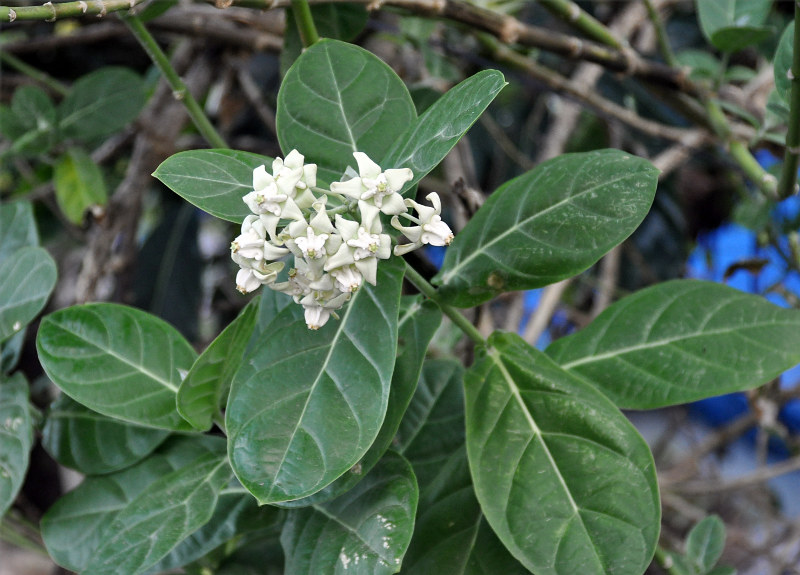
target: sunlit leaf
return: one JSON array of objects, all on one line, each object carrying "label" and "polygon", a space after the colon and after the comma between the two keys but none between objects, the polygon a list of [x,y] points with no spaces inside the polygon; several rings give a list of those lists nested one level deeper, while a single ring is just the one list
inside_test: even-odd
[{"label": "sunlit leaf", "polygon": [[69,221],[79,226],[82,222],[85,212],[95,206],[104,206],[107,201],[107,191],[101,170],[94,162],[86,152],[79,148],[69,148],[56,165],[54,172],[54,183],[56,199],[61,210]]},{"label": "sunlit leaf", "polygon": [[769,38],[774,32],[771,27],[763,26],[771,8],[772,0],[697,0],[696,4],[699,21],[704,34],[714,46],[720,50],[729,52],[736,51]]},{"label": "sunlit leaf", "polygon": [[615,303],[580,332],[553,342],[546,353],[564,368],[592,383],[622,408],[650,409],[757,387],[800,362],[800,311],[780,308],[758,296],[747,294],[721,284],[691,280],[673,280],[644,289]]},{"label": "sunlit leaf", "polygon": [[37,337],[37,348],[40,361],[49,377],[69,396],[93,410],[122,420],[162,429],[187,430],[192,428],[179,414],[176,408],[176,396],[182,375],[190,370],[196,355],[190,345],[173,327],[156,317],[137,309],[111,303],[97,303],[67,308],[46,316],[42,321]]}]

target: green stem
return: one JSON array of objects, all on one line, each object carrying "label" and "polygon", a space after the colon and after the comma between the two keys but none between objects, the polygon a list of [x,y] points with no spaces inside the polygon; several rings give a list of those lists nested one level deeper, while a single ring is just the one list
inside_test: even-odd
[{"label": "green stem", "polygon": [[182,101],[193,122],[199,131],[212,147],[219,148],[229,148],[226,143],[213,126],[198,103],[179,76],[153,37],[138,18],[134,15],[123,18],[123,20],[155,64],[172,89],[175,98]]},{"label": "green stem", "polygon": [[619,49],[625,48],[625,43],[618,38],[604,25],[582,9],[576,4],[569,0],[540,0],[540,3],[548,10],[557,15],[582,32],[588,37],[603,44]]},{"label": "green stem", "polygon": [[678,67],[679,64],[672,49],[662,20],[651,0],[644,0],[645,5],[648,15],[656,33],[657,42],[661,53],[664,59],[665,63],[672,67]]},{"label": "green stem", "polygon": [[38,6],[20,6],[16,7],[0,6],[0,22],[13,22],[17,20],[40,20],[51,22],[64,18],[90,16],[102,17],[109,13],[124,10],[129,10],[145,0],[81,0],[79,1],[59,3],[48,2]]},{"label": "green stem", "polygon": [[437,290],[418,272],[406,262],[406,278],[421,292],[427,297],[436,303],[444,314],[466,335],[478,346],[486,347],[487,343],[475,326],[471,323],[455,308],[442,302]]},{"label": "green stem", "polygon": [[657,563],[665,570],[672,575],[680,575],[680,571],[675,569],[675,564],[672,558],[666,550],[662,546],[657,546],[654,558]]},{"label": "green stem", "polygon": [[0,51],[0,60],[11,67],[33,79],[58,94],[65,96],[69,91],[69,87],[53,78],[47,74],[29,65],[15,56],[5,51]]},{"label": "green stem", "polygon": [[21,525],[15,525],[16,521],[9,513],[0,523],[0,539],[23,549],[31,551],[44,557],[49,557],[47,550],[38,542],[24,536],[22,533]]},{"label": "green stem", "polygon": [[790,113],[783,166],[778,186],[778,195],[782,200],[796,193],[797,172],[800,165],[800,4],[795,1],[795,22],[793,42],[793,58],[790,76],[791,80]]},{"label": "green stem", "polygon": [[319,37],[311,12],[308,0],[291,0],[292,11],[304,46],[307,48],[319,41]]}]

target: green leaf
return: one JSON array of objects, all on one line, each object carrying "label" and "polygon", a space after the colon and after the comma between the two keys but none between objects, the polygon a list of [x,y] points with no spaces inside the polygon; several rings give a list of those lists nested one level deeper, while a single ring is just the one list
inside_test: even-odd
[{"label": "green leaf", "polygon": [[205,431],[211,428],[214,416],[220,412],[234,375],[242,361],[245,350],[256,323],[258,312],[258,300],[254,300],[240,314],[208,347],[197,359],[179,387],[177,395],[177,410],[194,428]]},{"label": "green leaf", "polygon": [[127,573],[134,574],[144,572],[166,555],[179,543],[209,521],[217,504],[219,492],[233,475],[226,458],[215,454],[209,454],[199,458],[187,466],[157,480],[119,512],[100,541],[97,549],[83,573],[89,575]]},{"label": "green leaf", "polygon": [[475,306],[505,291],[531,289],[550,284],[583,271],[630,235],[643,220],[653,201],[659,171],[647,161],[616,150],[602,150],[587,153],[567,154],[543,163],[525,174],[506,183],[493,193],[448,248],[443,267],[432,282],[442,286],[439,293],[449,304],[461,307]]},{"label": "green leaf", "polygon": [[383,158],[394,143],[417,118],[412,100],[403,82],[385,63],[369,52],[357,46],[334,40],[321,40],[306,50],[286,74],[278,95],[276,122],[281,149],[286,153],[296,148],[318,166],[318,179],[324,184],[339,180],[346,168],[355,165],[353,152],[362,151],[375,160]]},{"label": "green leaf", "polygon": [[768,16],[771,6],[771,0],[697,0],[696,5],[701,28],[707,39],[719,50],[730,52],[736,51],[769,38],[773,32],[772,27],[762,26]]},{"label": "green leaf", "polygon": [[10,337],[19,331],[43,309],[55,285],[57,277],[56,264],[46,250],[38,247],[23,247],[0,263],[0,342]]},{"label": "green leaf", "polygon": [[18,372],[8,379],[0,378],[0,519],[14,501],[18,492],[22,485],[28,467],[30,450],[33,444],[33,428],[28,397],[28,384],[23,375]]},{"label": "green leaf", "polygon": [[56,110],[48,95],[40,87],[30,85],[21,87],[15,91],[12,101],[10,110],[6,110],[0,117],[0,130],[7,137],[13,141],[11,152],[34,155],[46,154],[55,140]]},{"label": "green leaf", "polygon": [[189,202],[216,217],[240,224],[251,212],[241,198],[253,190],[253,170],[264,164],[271,170],[272,159],[247,152],[219,149],[211,150],[195,150],[180,152],[166,159],[156,170],[153,175],[173,191]]},{"label": "green leaf", "polygon": [[153,484],[177,470],[189,468],[202,457],[212,453],[222,458],[225,451],[225,441],[218,437],[196,435],[169,438],[154,454],[134,466],[110,475],[90,477],[55,503],[42,518],[41,525],[43,540],[51,557],[60,565],[73,571],[82,572],[86,569],[103,540],[108,539],[112,524],[120,512],[131,505],[143,493],[148,493]]},{"label": "green leaf", "polygon": [[63,465],[88,475],[109,473],[123,469],[139,461],[148,455],[162,443],[168,435],[168,431],[137,426],[109,418],[90,410],[63,394],[51,405],[43,431],[42,445],[54,459]]},{"label": "green leaf", "polygon": [[558,574],[598,574],[641,575],[651,561],[659,535],[660,505],[654,464],[648,446],[627,419],[604,396],[587,383],[565,371],[514,334],[495,333],[489,339],[489,350],[468,370],[465,385],[468,458],[477,496],[487,520],[506,547],[524,566],[539,575]]},{"label": "green leaf", "polygon": [[[310,7],[313,20],[320,37],[331,38],[349,42],[355,39],[363,30],[369,18],[366,7],[361,4],[341,3],[339,4],[330,4],[314,5]],[[303,49],[302,41],[299,34],[293,11],[287,9],[283,49],[281,50],[280,59],[281,74],[285,75],[289,68],[301,54]]]},{"label": "green leaf", "polygon": [[765,383],[800,362],[800,311],[779,308],[761,297],[744,293],[724,285],[694,280],[674,280],[644,289],[612,305],[580,332],[553,342],[546,353],[564,368],[592,383],[621,408],[648,409],[693,401],[716,395],[754,388]]},{"label": "green leaf", "polygon": [[694,564],[701,574],[705,574],[715,565],[720,558],[724,549],[726,533],[725,526],[721,519],[716,514],[705,518],[692,528],[686,539],[686,558]]},{"label": "green leaf", "polygon": [[419,512],[412,541],[403,563],[403,575],[427,575],[441,571],[442,566],[447,565],[446,575],[523,575],[531,573],[511,556],[491,529],[482,513],[472,485],[464,445],[454,451],[441,450],[442,457],[435,476],[428,487],[420,490]]},{"label": "green leaf", "polygon": [[360,461],[347,472],[325,488],[310,496],[282,504],[288,507],[298,507],[331,500],[348,491],[370,471],[396,439],[396,433],[417,386],[427,348],[441,321],[442,316],[437,305],[429,300],[423,300],[422,296],[405,296],[401,302],[401,309],[398,324],[398,351],[392,378],[386,415],[377,437]]},{"label": "green leaf", "polygon": [[464,444],[464,416],[463,383],[464,369],[459,361],[445,359],[426,360],[413,398],[406,412],[397,435],[398,450],[412,463],[421,490],[425,489],[430,482],[439,472],[444,462],[458,449]]},{"label": "green leaf", "polygon": [[485,70],[463,81],[439,98],[423,115],[416,119],[396,142],[381,163],[383,168],[411,168],[415,177],[403,187],[408,190],[439,164],[484,111],[506,84],[502,74],[495,70]]},{"label": "green leaf", "polygon": [[0,265],[20,248],[38,246],[39,241],[31,204],[24,201],[0,203]]},{"label": "green leaf", "polygon": [[119,67],[104,67],[81,78],[74,83],[69,93],[58,107],[59,126],[63,136],[88,141],[107,136],[119,130],[137,117],[145,102],[144,84],[141,78],[130,69]]},{"label": "green leaf", "polygon": [[[292,298],[287,294],[270,289],[264,289],[261,294],[258,309],[258,316],[256,328],[254,335],[263,333],[270,325],[273,321],[285,308],[293,303]],[[302,315],[298,313],[297,320]],[[300,310],[295,306],[298,312]]]},{"label": "green leaf", "polygon": [[189,371],[197,355],[188,343],[171,325],[138,309],[111,303],[97,303],[67,308],[46,316],[41,323],[37,337],[37,348],[40,362],[51,380],[69,396],[93,410],[111,417],[151,427],[174,430],[188,430],[192,427],[176,412],[176,397],[182,374]]},{"label": "green leaf", "polygon": [[[340,312],[341,320],[332,319],[318,331],[309,330],[304,321],[298,320],[279,330],[269,329],[246,359],[233,381],[226,413],[230,461],[239,480],[262,503],[280,502],[304,497],[322,489],[355,465],[375,440],[386,413],[391,379],[395,360],[400,289],[404,266],[395,259],[380,263],[378,270],[377,287],[365,286],[357,292]],[[290,307],[282,313],[292,313]]]},{"label": "green leaf", "polygon": [[370,575],[392,574],[398,571],[412,534],[418,499],[417,485],[411,467],[403,457],[390,451],[370,473],[349,492],[328,503],[290,511],[280,540],[286,556],[286,573],[294,575],[316,575],[322,573],[347,573]]},{"label": "green leaf", "polygon": [[776,92],[785,103],[789,103],[791,98],[791,87],[792,83],[789,73],[791,70],[793,61],[794,39],[794,22],[790,22],[781,36],[775,56],[773,66],[774,77]]},{"label": "green leaf", "polygon": [[249,494],[235,493],[228,493],[222,491],[212,517],[205,525],[186,538],[165,557],[150,569],[150,572],[157,573],[176,569],[203,557],[221,545],[237,537],[256,531],[260,531],[277,524],[283,513],[276,508],[267,506],[258,507],[256,502]]},{"label": "green leaf", "polygon": [[54,183],[56,200],[61,210],[69,221],[77,225],[81,225],[86,211],[95,206],[104,206],[107,202],[107,191],[101,170],[94,162],[86,152],[79,148],[70,148],[55,166],[54,175]]},{"label": "green leaf", "polygon": [[718,566],[708,571],[705,575],[737,575],[737,569],[729,566]]}]

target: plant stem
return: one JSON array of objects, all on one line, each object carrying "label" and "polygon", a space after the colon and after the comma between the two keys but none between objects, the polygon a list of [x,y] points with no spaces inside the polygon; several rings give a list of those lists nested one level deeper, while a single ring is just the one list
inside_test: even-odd
[{"label": "plant stem", "polygon": [[624,47],[625,43],[619,39],[604,25],[582,9],[576,4],[570,0],[540,0],[540,3],[548,10],[557,15],[582,32],[588,37],[603,44],[619,49]]},{"label": "plant stem", "polygon": [[63,96],[67,94],[69,90],[68,86],[53,78],[47,74],[29,65],[15,56],[5,51],[0,51],[0,60],[15,69],[47,87],[54,92]]},{"label": "plant stem", "polygon": [[0,523],[0,539],[23,549],[34,552],[41,556],[49,558],[49,554],[42,544],[23,535],[24,527],[29,527],[35,529],[35,526],[23,525],[27,522],[21,522],[17,524],[18,519],[13,514],[9,513]]},{"label": "plant stem", "polygon": [[443,313],[466,335],[478,346],[486,347],[487,343],[475,326],[471,323],[455,308],[442,302],[436,289],[418,272],[406,262],[406,278],[422,293],[437,304]]},{"label": "plant stem", "polygon": [[650,20],[653,25],[655,32],[659,49],[666,63],[672,67],[678,67],[679,64],[672,49],[662,20],[657,10],[653,4],[652,0],[643,0]]},{"label": "plant stem", "polygon": [[790,111],[784,161],[777,191],[779,198],[784,199],[796,193],[796,186],[798,167],[800,163],[800,4],[795,1],[795,22],[793,42],[793,57],[790,76],[791,80]]},{"label": "plant stem", "polygon": [[17,20],[39,20],[51,22],[64,18],[89,16],[89,15],[101,17],[111,12],[129,10],[145,0],[90,0],[59,3],[47,2],[38,6],[20,6],[14,7],[0,6],[0,22],[13,22]]},{"label": "plant stem", "polygon": [[307,0],[291,0],[292,11],[304,46],[307,48],[319,41],[319,36],[314,23],[309,4]]},{"label": "plant stem", "polygon": [[193,122],[203,137],[215,148],[229,148],[226,143],[213,126],[196,100],[189,91],[151,34],[137,17],[133,15],[123,18],[123,20],[155,64],[172,89],[175,98],[182,101]]}]

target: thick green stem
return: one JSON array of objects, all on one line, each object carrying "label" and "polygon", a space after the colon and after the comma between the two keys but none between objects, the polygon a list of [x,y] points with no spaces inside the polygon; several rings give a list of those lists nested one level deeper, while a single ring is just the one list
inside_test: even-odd
[{"label": "thick green stem", "polygon": [[476,345],[486,347],[487,343],[475,326],[471,323],[455,308],[442,302],[437,290],[420,274],[406,262],[406,278],[422,293],[436,303],[444,314],[466,335],[473,341]]},{"label": "thick green stem", "polygon": [[292,10],[303,44],[307,48],[319,41],[319,36],[314,23],[309,4],[307,0],[291,0]]},{"label": "thick green stem", "polygon": [[20,6],[16,7],[0,6],[0,22],[13,22],[19,20],[41,20],[51,22],[64,18],[88,16],[102,17],[109,13],[124,10],[129,10],[145,0],[79,0],[81,1],[58,3],[48,2],[38,6]]},{"label": "thick green stem", "polygon": [[791,80],[790,113],[783,166],[777,192],[781,199],[787,198],[796,192],[797,171],[800,164],[800,3],[795,2],[795,22],[793,42],[793,57],[791,69],[787,72]]},{"label": "thick green stem", "polygon": [[212,147],[219,148],[228,148],[226,143],[213,126],[199,104],[189,91],[153,37],[139,19],[135,15],[122,18],[126,24],[144,49],[159,69],[171,88],[176,99],[182,101],[193,122],[199,131]]},{"label": "thick green stem", "polygon": [[578,30],[582,32],[588,37],[603,44],[619,49],[625,48],[625,43],[618,38],[604,25],[582,9],[576,4],[570,0],[540,0],[540,4],[553,13],[565,20]]},{"label": "thick green stem", "polygon": [[6,64],[52,90],[54,92],[63,96],[67,94],[69,89],[66,85],[26,63],[15,56],[5,51],[0,51],[0,61]]}]

